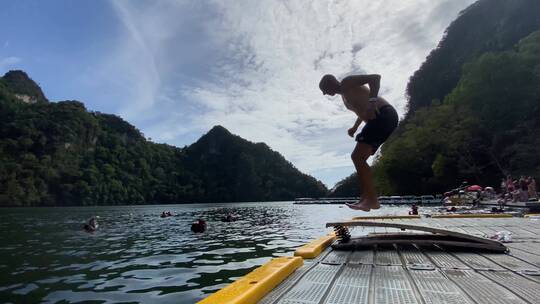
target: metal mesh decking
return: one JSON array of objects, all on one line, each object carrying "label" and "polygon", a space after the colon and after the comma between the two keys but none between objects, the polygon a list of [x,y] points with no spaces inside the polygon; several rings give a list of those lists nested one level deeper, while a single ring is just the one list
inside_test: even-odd
[{"label": "metal mesh decking", "polygon": [[[306,264],[264,298],[260,303],[269,304],[285,303],[292,304],[310,304],[327,303],[331,304],[384,303],[446,303],[450,304],[481,303],[489,304],[518,303],[540,303],[540,221],[521,218],[484,218],[480,219],[468,218],[458,219],[431,219],[393,220],[397,222],[419,225],[424,224],[478,236],[488,236],[504,229],[513,233],[513,242],[507,244],[510,252],[503,254],[484,252],[451,251],[444,247],[409,245],[374,246],[353,251],[337,251],[328,249],[314,261],[306,260]],[[371,232],[386,232],[390,229],[379,229],[371,227],[360,231]]]}]

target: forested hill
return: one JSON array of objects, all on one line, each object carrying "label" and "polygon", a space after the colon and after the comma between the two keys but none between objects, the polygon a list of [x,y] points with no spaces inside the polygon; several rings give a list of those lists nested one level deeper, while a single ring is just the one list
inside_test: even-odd
[{"label": "forested hill", "polygon": [[83,103],[76,101],[48,102],[38,85],[22,71],[10,71],[0,79],[0,206],[47,206],[206,202],[289,200],[299,196],[323,196],[328,191],[322,183],[307,175],[301,173],[278,153],[261,143],[252,143],[230,133],[225,128],[217,126],[192,145],[184,148],[150,142],[145,139],[141,132],[118,116],[87,111]]},{"label": "forested hill", "polygon": [[[540,0],[480,0],[462,12],[458,18],[449,26],[443,39],[410,80],[408,87],[409,99],[409,111],[398,130],[382,148],[382,154],[374,166],[376,185],[381,194],[416,194],[439,193],[459,185],[463,180],[484,185],[498,186],[501,178],[507,174],[515,176],[525,175],[540,176],[540,92]],[[335,191],[344,194],[356,180],[350,177],[340,183]]]},{"label": "forested hill", "polygon": [[327,189],[323,184],[312,177],[300,172],[278,152],[273,151],[264,143],[252,143],[232,134],[221,126],[216,126],[196,142],[187,148],[185,152],[187,168],[190,172],[199,172],[198,177],[203,185],[206,196],[206,200],[215,201],[221,200],[230,201],[240,200],[245,201],[287,200],[296,197],[317,196],[326,195]]},{"label": "forested hill", "polygon": [[6,73],[3,77],[0,77],[0,98],[4,99],[8,99],[14,97],[25,102],[31,103],[40,102],[48,102],[48,101],[41,89],[25,72],[19,70],[15,71],[10,71]]},{"label": "forested hill", "polygon": [[407,87],[407,93],[409,97],[409,114],[413,114],[418,108],[431,105],[434,100],[442,101],[456,86],[461,77],[463,64],[470,61],[486,52],[497,52],[510,49],[522,39],[534,31],[540,29],[540,0],[479,0],[460,13],[459,17],[446,29],[444,36],[437,47],[429,55],[420,68],[411,77]]}]

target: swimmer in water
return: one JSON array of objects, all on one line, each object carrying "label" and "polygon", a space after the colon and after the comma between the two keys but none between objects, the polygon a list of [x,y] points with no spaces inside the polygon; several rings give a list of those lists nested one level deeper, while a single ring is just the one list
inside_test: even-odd
[{"label": "swimmer in water", "polygon": [[93,232],[97,230],[99,226],[97,219],[98,217],[96,216],[94,216],[89,219],[88,223],[86,223],[83,227],[85,231],[89,232]]}]

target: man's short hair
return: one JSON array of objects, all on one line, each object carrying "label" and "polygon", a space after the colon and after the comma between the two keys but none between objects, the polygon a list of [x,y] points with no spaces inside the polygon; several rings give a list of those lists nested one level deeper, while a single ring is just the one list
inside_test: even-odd
[{"label": "man's short hair", "polygon": [[325,89],[326,88],[327,88],[330,83],[334,83],[338,82],[338,81],[335,76],[330,74],[325,74],[321,79],[319,85],[319,87],[324,93]]}]

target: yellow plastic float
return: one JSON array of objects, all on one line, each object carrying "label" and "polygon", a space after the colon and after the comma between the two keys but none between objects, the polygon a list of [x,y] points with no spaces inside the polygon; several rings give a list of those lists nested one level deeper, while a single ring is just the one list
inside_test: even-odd
[{"label": "yellow plastic float", "polygon": [[254,304],[256,303],[298,268],[303,265],[303,259],[300,257],[280,257],[275,258],[232,283],[204,299],[198,302],[198,304]]},{"label": "yellow plastic float", "polygon": [[296,249],[294,256],[301,257],[305,259],[312,259],[316,257],[326,248],[331,245],[336,238],[335,234],[332,233],[328,235],[317,239],[311,242]]}]

